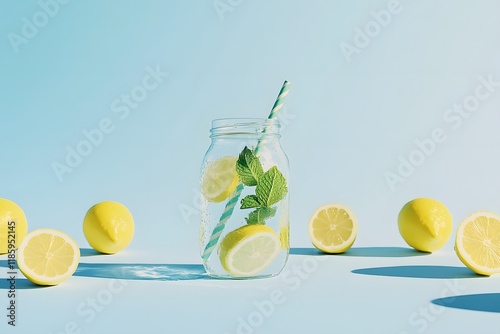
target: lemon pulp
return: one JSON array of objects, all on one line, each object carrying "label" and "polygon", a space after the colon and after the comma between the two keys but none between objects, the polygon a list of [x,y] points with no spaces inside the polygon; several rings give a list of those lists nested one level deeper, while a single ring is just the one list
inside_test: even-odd
[{"label": "lemon pulp", "polygon": [[327,253],[341,253],[347,251],[353,244],[357,235],[358,227],[358,223],[354,214],[350,208],[340,203],[332,203],[321,206],[314,212],[309,221],[309,236],[314,246],[320,250]]},{"label": "lemon pulp", "polygon": [[80,257],[80,252],[79,248],[74,240],[66,234],[60,231],[52,229],[38,229],[31,232],[25,237],[18,250],[17,264],[21,272],[32,282],[39,285],[57,285],[73,275],[78,265]]},{"label": "lemon pulp", "polygon": [[236,165],[237,157],[229,156],[225,156],[207,165],[202,173],[201,188],[202,193],[209,202],[221,202],[230,196],[234,191],[239,183],[239,179],[236,170]]},{"label": "lemon pulp", "polygon": [[482,211],[471,215],[461,222],[457,231],[455,242],[455,250],[460,260],[470,269],[479,274],[488,276],[494,274],[500,273],[500,216],[490,212]]},{"label": "lemon pulp", "polygon": [[229,273],[234,276],[253,276],[257,275],[266,269],[273,261],[279,253],[281,248],[280,236],[271,228],[265,225],[245,225],[227,234],[221,243],[219,257],[223,268]]}]

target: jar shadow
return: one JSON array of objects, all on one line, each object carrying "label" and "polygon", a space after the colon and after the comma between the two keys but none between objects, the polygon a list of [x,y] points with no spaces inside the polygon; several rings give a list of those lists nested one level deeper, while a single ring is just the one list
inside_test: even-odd
[{"label": "jar shadow", "polygon": [[167,281],[209,280],[210,278],[201,264],[151,264],[137,263],[133,264],[121,263],[80,263],[74,275],[75,276],[99,278],[119,279],[130,280],[144,280]]}]

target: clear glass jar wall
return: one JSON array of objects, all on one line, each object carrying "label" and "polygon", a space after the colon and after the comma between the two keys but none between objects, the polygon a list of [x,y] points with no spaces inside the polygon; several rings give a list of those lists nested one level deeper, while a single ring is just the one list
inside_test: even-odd
[{"label": "clear glass jar wall", "polygon": [[212,142],[203,160],[200,181],[202,200],[200,232],[200,246],[203,263],[208,274],[213,277],[239,279],[269,277],[279,274],[285,265],[289,254],[289,164],[288,159],[280,144],[280,121],[273,119],[219,119],[212,122],[211,136]]}]

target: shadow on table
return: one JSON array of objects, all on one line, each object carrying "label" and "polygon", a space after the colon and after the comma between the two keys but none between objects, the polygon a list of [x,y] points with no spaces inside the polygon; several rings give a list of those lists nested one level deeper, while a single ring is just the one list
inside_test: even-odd
[{"label": "shadow on table", "polygon": [[330,255],[323,252],[322,252],[315,248],[290,248],[290,255],[313,255],[317,256]]},{"label": "shadow on table", "polygon": [[83,257],[97,256],[100,255],[105,256],[108,254],[103,254],[97,251],[92,248],[80,248],[80,256]]},{"label": "shadow on table", "polygon": [[[23,277],[16,265],[15,273],[16,271],[15,285],[16,283],[16,289],[31,289],[46,288],[49,286],[40,286],[32,283],[28,280],[24,278],[20,278]],[[11,286],[10,283],[12,283],[8,280],[10,275],[6,272],[6,277],[0,277],[0,289],[6,290],[10,290]],[[0,260],[0,267],[9,268],[9,265],[8,260]]]},{"label": "shadow on table", "polygon": [[[336,255],[339,256],[364,257],[401,257],[424,256],[430,253],[423,253],[415,250],[411,248],[397,247],[353,247],[344,253]],[[329,255],[331,254],[326,254],[320,251],[315,248],[290,248],[290,254],[295,255]]]},{"label": "shadow on table", "polygon": [[[15,282],[16,286],[16,290],[25,289],[33,289],[48,288],[51,286],[40,286],[30,282],[29,280],[22,278],[17,278],[20,276],[17,276]],[[11,286],[9,281],[7,276],[7,278],[0,278],[0,289],[6,290],[10,290]],[[17,275],[22,275],[17,271],[19,274]]]},{"label": "shadow on table", "polygon": [[[133,280],[181,281],[186,280],[205,280],[212,279],[206,272],[202,264],[144,264],[140,263],[134,264],[108,263],[80,263],[78,266],[74,276],[102,278],[109,278]],[[23,289],[39,287],[33,284],[28,281],[23,279],[17,279],[18,288]],[[8,283],[6,279],[0,279],[0,289],[7,287]],[[0,267],[4,267],[8,268],[8,260],[0,260]],[[88,254],[92,254],[89,250]],[[101,255],[99,253],[94,255]]]},{"label": "shadow on table", "polygon": [[357,269],[352,271],[352,273],[366,275],[391,277],[414,278],[443,279],[472,278],[478,278],[483,277],[474,273],[467,268],[463,267],[429,265],[410,265],[408,266],[402,266],[380,267]]},{"label": "shadow on table", "polygon": [[133,280],[145,280],[168,281],[201,280],[211,279],[207,274],[203,266],[199,264],[143,264],[139,263],[135,264],[103,263],[80,263],[74,275],[75,276],[102,278],[107,278]]},{"label": "shadow on table", "polygon": [[441,298],[432,300],[432,304],[458,309],[488,312],[500,313],[500,293],[486,293],[484,294],[480,294],[462,295],[458,296]]}]

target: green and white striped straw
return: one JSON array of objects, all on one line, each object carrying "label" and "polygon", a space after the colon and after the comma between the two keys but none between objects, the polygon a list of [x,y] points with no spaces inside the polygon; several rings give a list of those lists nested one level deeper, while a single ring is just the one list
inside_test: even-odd
[{"label": "green and white striped straw", "polygon": [[[216,246],[224,229],[227,222],[231,217],[235,207],[239,200],[242,191],[245,186],[240,182],[226,204],[223,214],[222,214],[218,223],[215,227],[210,237],[210,239],[203,252],[202,257],[204,261],[208,260]],[[285,81],[282,87],[274,104],[268,119],[273,119],[277,117],[278,112],[282,109],[284,101],[289,91],[290,83],[287,81]],[[260,140],[259,140],[255,149],[255,152],[258,152],[259,148]]]}]

